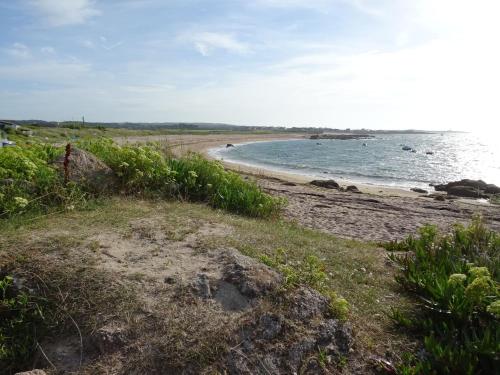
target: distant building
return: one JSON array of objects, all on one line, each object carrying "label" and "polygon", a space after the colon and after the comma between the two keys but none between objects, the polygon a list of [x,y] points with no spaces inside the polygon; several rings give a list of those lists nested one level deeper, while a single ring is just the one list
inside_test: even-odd
[{"label": "distant building", "polygon": [[0,120],[0,129],[6,130],[7,129],[17,130],[21,128],[20,126],[14,123],[6,121]]}]

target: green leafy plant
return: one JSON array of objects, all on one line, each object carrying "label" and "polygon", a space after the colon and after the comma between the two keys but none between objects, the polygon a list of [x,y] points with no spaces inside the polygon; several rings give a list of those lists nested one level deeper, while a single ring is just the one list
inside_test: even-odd
[{"label": "green leafy plant", "polygon": [[44,327],[43,300],[37,298],[27,293],[16,290],[13,284],[13,277],[9,276],[4,276],[0,281],[0,368],[8,372],[16,370],[16,364],[25,363],[32,355],[36,347],[37,341],[37,337],[42,334]]},{"label": "green leafy plant", "polygon": [[287,252],[283,249],[277,249],[275,255],[271,257],[267,255],[261,255],[259,260],[268,266],[277,269],[283,275],[284,281],[283,285],[284,289],[296,287],[300,285],[306,285],[318,291],[329,299],[329,306],[331,314],[345,321],[349,312],[349,303],[343,298],[338,296],[329,286],[329,280],[324,263],[318,257],[311,255],[306,256],[303,260],[294,262],[288,260]]},{"label": "green leafy plant", "polygon": [[[418,317],[413,317],[394,310],[392,316],[400,324],[422,334],[425,351],[424,357],[409,363],[403,373],[429,373],[458,374],[493,373],[499,364],[500,340],[500,321],[497,313],[500,297],[499,280],[500,274],[500,235],[487,229],[481,219],[476,218],[468,228],[457,226],[451,234],[440,234],[434,226],[426,226],[421,229],[418,237],[410,237],[396,245],[404,254],[390,253],[389,258],[402,268],[396,278],[397,282],[416,297],[421,308]],[[389,249],[394,249],[395,244],[389,244]]]},{"label": "green leafy plant", "polygon": [[215,208],[219,208],[245,215],[257,217],[268,217],[278,213],[284,202],[265,193],[255,184],[244,180],[238,174],[225,170],[219,162],[208,160],[197,154],[192,153],[180,158],[175,158],[169,155],[165,155],[158,144],[141,145],[118,145],[109,139],[100,139],[79,142],[78,146],[96,155],[115,171],[119,178],[123,189],[130,193],[139,193],[159,194],[163,196],[178,196],[185,200],[206,202]]}]

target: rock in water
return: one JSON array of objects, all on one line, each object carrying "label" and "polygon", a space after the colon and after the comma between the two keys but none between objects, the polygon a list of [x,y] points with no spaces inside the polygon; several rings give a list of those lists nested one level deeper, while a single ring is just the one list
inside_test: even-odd
[{"label": "rock in water", "polygon": [[227,145],[226,143],[226,148],[235,147],[233,144],[228,143]]},{"label": "rock in water", "polygon": [[[93,191],[98,192],[110,191],[117,185],[117,178],[113,171],[103,162],[91,153],[73,147],[69,156],[68,173],[69,180],[78,184],[86,186]],[[54,163],[63,175],[64,173],[64,155],[63,155],[56,159]]]},{"label": "rock in water", "polygon": [[314,180],[309,183],[312,185],[329,189],[339,189],[340,185],[335,181],[333,180]]}]

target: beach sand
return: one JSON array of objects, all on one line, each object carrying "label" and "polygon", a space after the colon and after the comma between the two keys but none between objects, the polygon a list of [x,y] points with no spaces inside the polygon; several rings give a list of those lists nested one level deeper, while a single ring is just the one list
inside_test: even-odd
[{"label": "beach sand", "polygon": [[[360,194],[316,187],[309,184],[311,178],[290,173],[278,172],[222,161],[226,168],[239,172],[246,178],[253,180],[264,190],[273,195],[285,198],[288,202],[284,210],[284,217],[306,227],[322,231],[346,238],[371,241],[385,241],[403,238],[410,234],[414,234],[423,224],[432,223],[444,230],[448,230],[456,223],[467,224],[474,215],[482,215],[492,229],[500,230],[500,206],[491,205],[468,199],[449,199],[439,201],[411,191],[399,189],[359,184],[355,184],[363,194]],[[137,137],[117,140],[121,142],[165,141],[175,154],[181,155],[190,151],[199,152],[212,159],[208,150],[223,147],[228,143],[235,144],[256,141],[298,139],[308,137],[303,134],[213,134],[209,135],[184,135]],[[342,185],[352,184],[347,181],[337,181]]]}]

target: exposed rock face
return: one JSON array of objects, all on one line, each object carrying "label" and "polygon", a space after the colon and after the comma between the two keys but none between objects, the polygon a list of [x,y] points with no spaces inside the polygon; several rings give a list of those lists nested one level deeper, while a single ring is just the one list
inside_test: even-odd
[{"label": "exposed rock face", "polygon": [[114,352],[118,350],[124,345],[126,340],[125,333],[121,327],[118,327],[111,325],[100,328],[97,330],[94,336],[94,342],[96,346],[102,354],[106,353],[110,353]]},{"label": "exposed rock face", "polygon": [[411,188],[410,190],[415,192],[418,193],[427,194],[428,192],[427,190],[419,188]]},{"label": "exposed rock face", "polygon": [[436,191],[446,191],[449,195],[453,195],[462,197],[481,198],[489,198],[491,195],[500,194],[500,187],[493,184],[488,184],[481,180],[476,180],[464,179],[459,181],[450,182],[446,184],[436,185],[434,187]]},{"label": "exposed rock face", "polygon": [[[297,292],[297,297],[286,297],[278,303],[285,308],[284,316],[276,313],[265,313],[242,328],[238,340],[240,344],[237,350],[231,351],[224,360],[224,369],[231,374],[291,374],[296,373],[325,374],[332,370],[318,365],[317,353],[321,350],[327,356],[327,362],[334,366],[340,358],[349,354],[353,341],[350,328],[339,320],[328,318],[326,299],[317,292],[306,287],[302,287]],[[287,309],[290,305],[294,306],[293,310]]]},{"label": "exposed rock face", "polygon": [[340,185],[335,181],[333,180],[314,180],[309,183],[312,185],[329,189],[339,189]]},{"label": "exposed rock face", "polygon": [[269,292],[276,289],[281,283],[282,279],[281,275],[269,267],[250,258],[236,251],[232,251],[226,254],[226,266],[223,272],[224,281],[234,285],[242,295],[252,298],[265,295]]},{"label": "exposed rock face", "polygon": [[[305,373],[303,374],[324,374],[333,369],[340,358],[348,355],[353,341],[349,326],[331,317],[328,299],[315,290],[305,286],[283,292],[281,288],[283,279],[276,271],[252,258],[245,256],[233,249],[224,249],[217,258],[222,267],[219,279],[210,278],[203,274],[198,274],[192,282],[194,295],[207,303],[218,302],[226,313],[242,314],[242,319],[231,336],[231,348],[214,367],[214,372],[254,375]],[[326,367],[320,365],[317,356],[320,349],[329,359]]]},{"label": "exposed rock face", "polygon": [[[68,159],[69,160],[68,169],[69,180],[79,184],[84,185],[97,192],[102,192],[111,190],[116,184],[117,178],[113,171],[104,163],[99,159],[90,153],[76,148],[73,148]],[[62,155],[54,162],[60,171],[64,174],[64,155]]]}]

